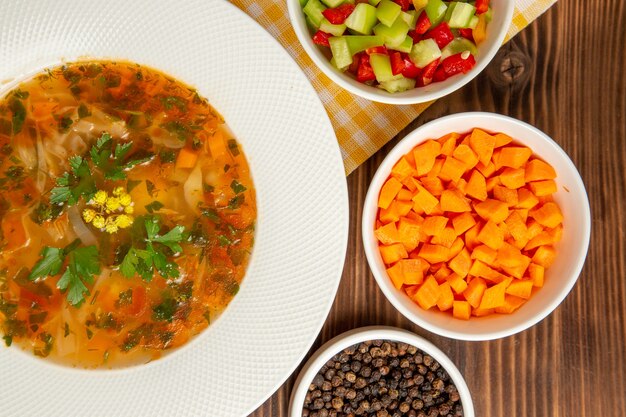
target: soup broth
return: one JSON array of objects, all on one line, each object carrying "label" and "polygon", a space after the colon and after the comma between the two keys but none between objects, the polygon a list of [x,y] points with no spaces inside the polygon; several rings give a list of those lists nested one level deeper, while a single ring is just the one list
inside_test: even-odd
[{"label": "soup broth", "polygon": [[243,279],[253,243],[256,211],[254,187],[242,148],[225,127],[222,117],[194,89],[153,69],[126,62],[78,62],[54,68],[25,81],[0,99],[0,331],[7,346],[14,344],[43,357],[74,367],[117,367],[143,363],[160,357],[166,350],[183,345],[211,323],[236,294]]}]

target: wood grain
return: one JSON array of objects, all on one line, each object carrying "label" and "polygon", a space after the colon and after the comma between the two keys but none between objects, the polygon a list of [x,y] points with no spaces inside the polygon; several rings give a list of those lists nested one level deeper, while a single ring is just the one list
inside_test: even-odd
[{"label": "wood grain", "polygon": [[[342,281],[332,310],[310,353],[332,337],[355,327],[378,324],[397,326],[413,331],[432,341],[451,357],[465,377],[472,393],[477,417],[570,417],[626,417],[626,75],[626,8],[622,0],[561,0],[558,4],[506,45],[487,69],[474,81],[458,92],[437,102],[368,161],[348,177],[351,213],[350,240]],[[439,337],[415,326],[396,311],[386,300],[374,281],[364,256],[360,231],[361,208],[368,185],[377,167],[393,145],[407,133],[424,123],[447,114],[473,110],[485,110],[509,115],[533,124],[556,140],[570,156],[578,168],[587,187],[592,211],[592,240],[586,264],[578,284],[554,313],[531,329],[514,336],[492,342],[462,342]],[[270,399],[251,415],[257,417],[286,417],[290,392],[299,368]]]}]

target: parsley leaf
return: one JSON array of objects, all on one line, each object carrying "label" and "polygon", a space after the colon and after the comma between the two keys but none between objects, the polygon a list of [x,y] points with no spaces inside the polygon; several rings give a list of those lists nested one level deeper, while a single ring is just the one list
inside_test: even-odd
[{"label": "parsley leaf", "polygon": [[153,316],[154,320],[172,322],[175,313],[177,309],[177,302],[172,298],[166,298],[162,303],[154,307],[153,308]]},{"label": "parsley leaf", "polygon": [[145,206],[146,210],[150,213],[152,213],[159,210],[165,206],[160,202],[155,200],[151,203]]},{"label": "parsley leaf", "polygon": [[184,226],[176,226],[164,235],[152,239],[153,242],[158,242],[163,244],[170,248],[174,253],[182,252],[182,247],[178,244],[183,238]]},{"label": "parsley leaf", "polygon": [[70,205],[76,204],[81,196],[84,196],[87,200],[91,198],[96,191],[96,187],[87,161],[82,156],[74,156],[69,158],[71,173],[67,172],[56,179],[56,187],[51,190],[50,203],[57,204],[66,203]]},{"label": "parsley leaf", "polygon": [[235,193],[235,194],[239,194],[247,190],[248,189],[236,180],[235,179],[231,182],[230,186],[231,188]]},{"label": "parsley leaf", "polygon": [[84,300],[84,294],[89,292],[84,282],[93,283],[93,275],[100,273],[100,267],[98,257],[98,251],[95,245],[82,247],[73,250],[69,255],[69,264],[61,278],[57,283],[57,287],[62,291],[67,291],[67,299],[70,304],[77,306],[81,304]]},{"label": "parsley leaf", "polygon": [[9,109],[13,112],[12,121],[12,130],[13,134],[17,134],[17,133],[21,132],[23,124],[25,120],[26,116],[26,109],[21,101],[17,98],[13,98],[9,105]]},{"label": "parsley leaf", "polygon": [[143,163],[151,159],[151,156],[136,159],[126,160],[127,155],[132,147],[132,142],[116,143],[115,148],[110,134],[104,132],[90,151],[91,158],[95,166],[101,170],[105,174],[105,179],[114,180],[122,180],[126,178],[125,170],[130,169],[136,165]]},{"label": "parsley leaf", "polygon": [[59,273],[62,266],[65,255],[63,248],[44,247],[39,255],[43,258],[35,264],[28,277],[30,280],[34,280],[38,278],[43,278],[47,276],[53,276]]}]

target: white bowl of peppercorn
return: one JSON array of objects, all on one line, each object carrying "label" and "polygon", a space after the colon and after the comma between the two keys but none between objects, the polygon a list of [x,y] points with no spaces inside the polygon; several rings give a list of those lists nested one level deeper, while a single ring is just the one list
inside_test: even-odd
[{"label": "white bowl of peppercorn", "polygon": [[422,417],[434,416],[475,417],[470,392],[460,372],[448,357],[434,345],[421,337],[402,329],[383,326],[372,326],[351,330],[332,339],[315,352],[304,366],[297,379],[292,392],[289,411],[290,417],[322,417],[357,416],[395,417],[399,416]]}]

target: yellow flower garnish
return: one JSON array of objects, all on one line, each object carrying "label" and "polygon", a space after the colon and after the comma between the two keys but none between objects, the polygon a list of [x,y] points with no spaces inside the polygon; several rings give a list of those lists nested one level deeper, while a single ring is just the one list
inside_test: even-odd
[{"label": "yellow flower garnish", "polygon": [[98,206],[103,206],[105,203],[107,199],[108,195],[106,191],[100,190],[94,195],[93,199],[94,204]]},{"label": "yellow flower garnish", "polygon": [[119,196],[119,201],[121,205],[125,207],[129,206],[132,203],[131,196],[128,194],[125,193]]},{"label": "yellow flower garnish", "polygon": [[134,211],[134,207],[130,205],[124,208],[124,212],[128,214],[132,214]]},{"label": "yellow flower garnish", "polygon": [[112,212],[118,209],[121,205],[119,199],[116,197],[108,197],[106,201],[106,208],[107,212]]},{"label": "yellow flower garnish", "polygon": [[83,220],[84,218],[85,222],[90,223],[92,222],[96,215],[96,214],[95,210],[91,209],[84,209],[82,215],[83,213]]},{"label": "yellow flower garnish", "polygon": [[124,194],[124,187],[119,186],[114,189],[112,193],[113,195],[118,197]]},{"label": "yellow flower garnish", "polygon": [[120,228],[126,228],[133,224],[133,219],[132,217],[125,214],[121,214],[115,217],[115,224]]},{"label": "yellow flower garnish", "polygon": [[114,218],[113,217],[109,217],[106,219],[105,230],[105,231],[111,234],[114,233],[118,231],[118,227]]},{"label": "yellow flower garnish", "polygon": [[104,217],[100,215],[96,215],[93,220],[92,222],[93,226],[99,229],[101,229],[105,227],[105,219]]}]

